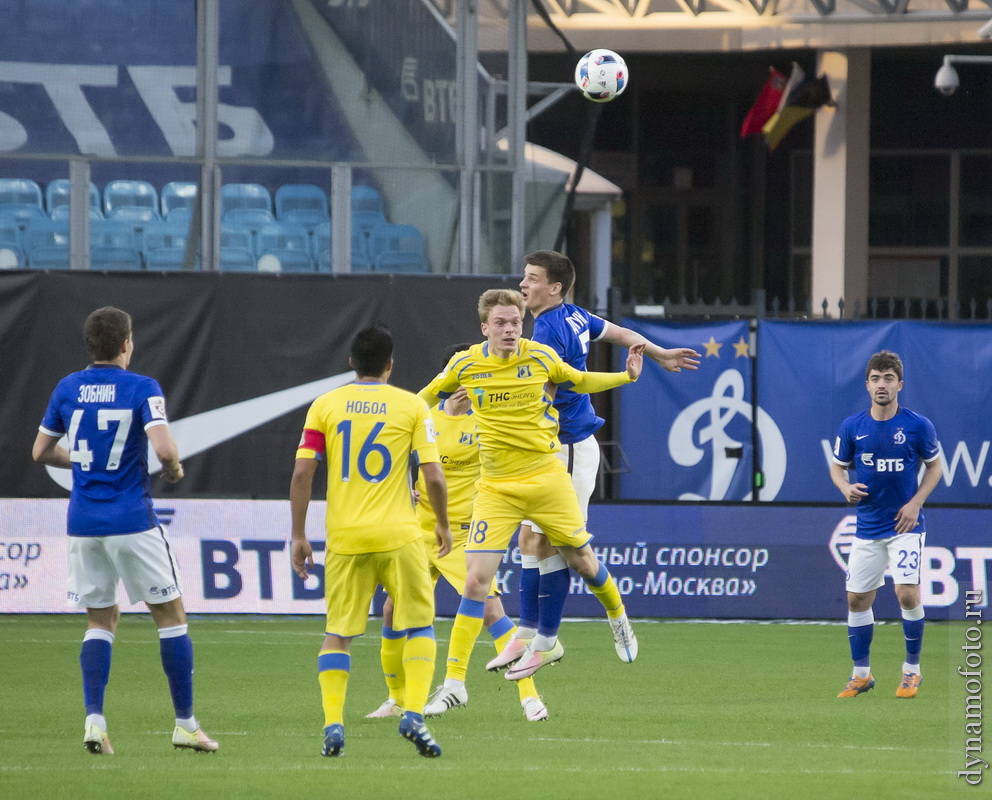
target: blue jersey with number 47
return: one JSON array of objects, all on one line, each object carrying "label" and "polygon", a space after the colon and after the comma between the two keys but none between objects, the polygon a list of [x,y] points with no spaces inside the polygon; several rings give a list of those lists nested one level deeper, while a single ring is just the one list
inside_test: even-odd
[{"label": "blue jersey with number 47", "polygon": [[152,502],[147,461],[147,428],[167,423],[162,392],[156,380],[123,370],[120,366],[98,364],[65,377],[55,388],[40,428],[43,433],[53,436],[67,435],[73,481],[68,513],[68,533],[72,536],[116,535],[146,531],[158,525]]},{"label": "blue jersey with number 47", "polygon": [[[541,313],[535,319],[532,339],[555,350],[564,362],[579,370],[585,371],[590,342],[599,340],[605,331],[606,321],[578,306],[563,303]],[[560,430],[559,439],[562,444],[573,444],[589,437],[603,425],[604,421],[595,414],[589,395],[559,386],[554,401],[554,407],[558,413]]]},{"label": "blue jersey with number 47", "polygon": [[[853,482],[866,484],[868,496],[858,501],[856,538],[877,539],[895,536],[895,517],[899,509],[914,496],[918,487],[918,473],[921,462],[928,463],[939,457],[939,448],[934,427],[928,418],[901,407],[891,420],[876,421],[868,410],[848,418],[842,423],[834,448],[834,461],[842,466],[853,468],[856,476]],[[926,531],[922,509],[916,526],[911,532]]]}]

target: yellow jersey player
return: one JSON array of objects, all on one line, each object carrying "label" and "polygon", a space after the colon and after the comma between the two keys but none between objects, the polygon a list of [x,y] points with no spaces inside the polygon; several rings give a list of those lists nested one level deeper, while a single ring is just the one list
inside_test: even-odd
[{"label": "yellow jersey player", "polygon": [[407,632],[403,654],[406,708],[398,730],[425,757],[439,757],[442,751],[424,724],[422,715],[433,673],[436,650],[433,627],[434,602],[424,546],[409,491],[408,464],[419,463],[429,497],[438,511],[435,533],[439,555],[445,555],[451,548],[446,491],[428,408],[417,396],[386,384],[392,368],[393,341],[385,328],[373,326],[360,331],[352,342],[350,363],[357,376],[355,382],[318,397],[309,409],[297,455],[290,491],[292,522],[291,560],[295,573],[304,580],[315,563],[304,530],[317,462],[326,459],[328,472],[327,489],[325,583],[327,614],[325,637],[318,656],[318,676],[325,719],[322,755],[341,756],[344,746],[343,708],[350,669],[350,640],[365,631],[369,605],[377,585],[382,584],[394,599],[396,624]]},{"label": "yellow jersey player", "polygon": [[[464,591],[467,573],[465,553],[480,466],[475,419],[466,390],[460,389],[431,411],[437,437],[437,443],[448,491],[448,514],[454,546],[448,555],[439,557],[434,540],[436,516],[426,493],[426,487],[422,477],[416,482],[420,497],[417,512],[428,550],[431,577],[434,585],[441,576],[461,595]],[[383,608],[383,634],[380,654],[389,696],[368,718],[399,716],[404,701],[402,658],[405,631],[394,629],[392,617],[392,600],[388,597]],[[485,601],[483,622],[499,653],[515,635],[516,627],[507,615],[497,594],[495,583]],[[459,681],[453,692],[441,686],[425,707],[425,717],[438,716],[453,708],[466,705],[469,698],[463,682]],[[548,711],[538,694],[532,678],[518,681],[517,689],[525,717],[528,721],[542,721],[548,719]],[[462,344],[449,351],[444,363],[454,354],[471,346]]]},{"label": "yellow jersey player", "polygon": [[[484,602],[501,559],[520,522],[527,517],[537,522],[568,563],[583,579],[604,606],[614,629],[624,629],[636,652],[636,645],[616,583],[592,551],[579,504],[564,465],[556,458],[558,425],[547,384],[563,385],[585,393],[601,391],[635,381],[641,372],[643,345],[631,347],[624,373],[581,372],[565,364],[551,348],[521,338],[524,308],[519,291],[489,290],[481,296],[478,308],[485,342],[453,356],[446,368],[419,395],[433,404],[464,386],[472,403],[479,436],[481,470],[466,549],[467,581],[452,630],[448,656],[448,676],[463,683],[474,642],[483,624]],[[511,681],[528,677],[545,665],[557,662],[564,654],[555,626],[536,635],[524,655],[506,675]]]}]

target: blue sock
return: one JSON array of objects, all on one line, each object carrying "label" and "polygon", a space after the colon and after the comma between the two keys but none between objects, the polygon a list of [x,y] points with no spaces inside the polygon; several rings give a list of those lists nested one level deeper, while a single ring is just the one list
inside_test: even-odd
[{"label": "blue sock", "polygon": [[114,635],[108,631],[90,629],[84,637],[79,658],[83,681],[84,702],[87,714],[103,714],[104,697],[109,678],[112,656],[112,644]]},{"label": "blue sock", "polygon": [[520,606],[519,627],[531,628],[536,629],[538,625],[539,615],[539,589],[540,575],[536,557],[530,557],[524,556],[525,559],[533,559],[533,566],[525,562],[521,571],[519,590]]},{"label": "blue sock", "polygon": [[870,663],[870,649],[873,637],[874,625],[873,611],[869,610],[864,612],[849,612],[848,627],[848,634],[850,643],[852,659],[856,667],[868,667]]},{"label": "blue sock", "polygon": [[186,632],[188,626],[182,625],[169,628],[159,629],[161,662],[168,681],[175,710],[175,716],[180,719],[188,719],[193,717],[193,648],[191,639]]},{"label": "blue sock", "polygon": [[925,620],[923,606],[921,605],[916,609],[902,611],[904,636],[906,643],[906,663],[915,666],[919,666]]},{"label": "blue sock", "polygon": [[540,574],[539,611],[538,635],[556,636],[560,626],[566,600],[568,595],[570,583],[570,573],[567,567],[550,572]]}]

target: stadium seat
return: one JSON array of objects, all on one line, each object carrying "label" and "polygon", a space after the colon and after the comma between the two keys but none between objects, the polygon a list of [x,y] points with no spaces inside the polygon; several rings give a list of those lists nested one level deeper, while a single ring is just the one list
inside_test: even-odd
[{"label": "stadium seat", "polygon": [[[330,223],[323,223],[314,230],[312,249],[313,256],[319,272],[332,272],[332,236]],[[372,264],[367,247],[367,237],[360,231],[353,229],[352,234],[351,259],[351,272],[356,273],[367,273],[372,271]]]},{"label": "stadium seat", "polygon": [[222,225],[220,236],[220,269],[227,271],[256,271],[257,265],[252,246],[252,235],[250,229],[229,225]]},{"label": "stadium seat", "polygon": [[[69,215],[71,185],[69,179],[56,179],[48,183],[45,190],[45,199],[48,215],[53,219],[67,219]],[[102,219],[101,204],[99,192],[95,184],[90,181],[89,188],[89,219]]]},{"label": "stadium seat", "polygon": [[375,272],[427,273],[429,269],[425,253],[423,236],[419,229],[411,225],[386,223],[376,226],[371,232],[369,238],[369,250]]},{"label": "stadium seat", "polygon": [[25,267],[25,259],[20,247],[21,233],[16,223],[12,220],[0,220],[0,269],[9,269]]},{"label": "stadium seat", "polygon": [[248,226],[255,230],[265,225],[275,221],[272,211],[272,202],[268,190],[260,184],[234,183],[221,186],[221,217],[222,221],[242,226]]},{"label": "stadium seat", "polygon": [[302,225],[273,223],[262,227],[258,232],[256,253],[258,257],[258,267],[260,271],[303,272],[314,272],[314,264],[309,251],[309,238],[306,228]]},{"label": "stadium seat", "polygon": [[123,220],[137,222],[147,222],[158,220],[158,195],[153,186],[146,181],[128,180],[112,180],[105,186],[103,195],[105,216],[109,220]]},{"label": "stadium seat", "polygon": [[355,185],[351,191],[351,204],[352,228],[368,233],[376,226],[387,222],[384,212],[382,199],[378,191],[371,186]]},{"label": "stadium seat", "polygon": [[189,209],[188,214],[192,214],[192,209],[195,203],[197,191],[197,184],[193,182],[169,182],[162,189],[160,199],[162,219],[170,219],[170,214],[179,209]]},{"label": "stadium seat", "polygon": [[70,265],[69,232],[68,221],[51,220],[44,217],[33,222],[24,233],[25,252],[28,266],[35,269],[68,269]]},{"label": "stadium seat", "polygon": [[188,228],[192,218],[193,208],[180,206],[172,208],[168,213],[166,219],[169,224],[182,226]]},{"label": "stadium seat", "polygon": [[90,265],[92,270],[141,270],[140,237],[129,222],[115,219],[93,221],[90,227]]},{"label": "stadium seat", "polygon": [[313,231],[318,225],[329,220],[328,200],[324,191],[318,186],[311,184],[286,184],[277,189],[275,196],[276,217],[280,222],[304,225],[308,230]]},{"label": "stadium seat", "polygon": [[[149,223],[144,232],[144,256],[146,268],[150,270],[179,270],[184,269],[184,258],[188,232],[186,227],[167,222]],[[195,268],[200,268],[198,262]]]},{"label": "stadium seat", "polygon": [[42,194],[39,186],[34,180],[8,178],[0,180],[0,219],[16,222],[21,231],[34,221],[46,216],[42,204]]}]

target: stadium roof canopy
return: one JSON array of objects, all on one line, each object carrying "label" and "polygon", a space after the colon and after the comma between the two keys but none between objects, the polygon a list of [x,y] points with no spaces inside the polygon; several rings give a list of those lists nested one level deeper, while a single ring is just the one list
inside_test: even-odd
[{"label": "stadium roof canopy", "polygon": [[[837,48],[891,46],[949,45],[980,42],[979,30],[992,16],[992,0],[540,0],[554,25],[580,50],[606,46],[622,52],[721,52],[808,48]],[[507,49],[507,16],[512,0],[478,0],[479,51],[494,51]],[[563,51],[562,41],[528,0],[521,0],[527,7],[527,48],[530,53]],[[453,25],[459,0],[432,0],[443,16]]]}]

